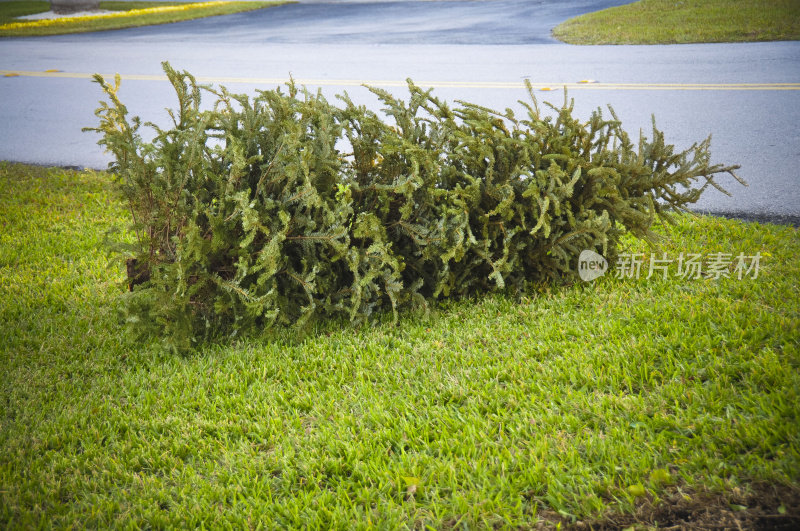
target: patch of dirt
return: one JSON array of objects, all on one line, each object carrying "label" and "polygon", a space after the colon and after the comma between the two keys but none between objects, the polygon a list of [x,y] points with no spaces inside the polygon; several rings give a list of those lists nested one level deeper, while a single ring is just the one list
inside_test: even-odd
[{"label": "patch of dirt", "polygon": [[542,512],[539,516],[547,521],[540,521],[536,528],[551,529],[559,526],[563,529],[588,530],[615,530],[631,528],[640,529],[656,528],[665,530],[712,529],[789,531],[800,530],[800,487],[763,484],[751,484],[747,493],[737,488],[725,494],[692,491],[674,488],[662,495],[660,500],[654,504],[652,499],[642,498],[634,514],[609,514],[600,519],[574,522],[565,520],[555,513]]}]

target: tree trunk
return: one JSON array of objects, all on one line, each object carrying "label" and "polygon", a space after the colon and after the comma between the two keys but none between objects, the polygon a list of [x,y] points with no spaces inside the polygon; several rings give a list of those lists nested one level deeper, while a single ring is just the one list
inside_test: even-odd
[{"label": "tree trunk", "polygon": [[66,14],[84,11],[90,11],[99,10],[99,0],[50,0],[51,11],[60,14]]}]

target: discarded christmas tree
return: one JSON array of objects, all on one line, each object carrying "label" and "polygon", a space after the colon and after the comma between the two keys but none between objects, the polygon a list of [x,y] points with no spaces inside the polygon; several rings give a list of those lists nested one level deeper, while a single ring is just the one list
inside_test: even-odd
[{"label": "discarded christmas tree", "polygon": [[[569,282],[576,278],[576,260],[582,249],[594,249],[613,261],[620,236],[624,231],[652,241],[651,225],[696,201],[717,173],[732,173],[736,166],[710,165],[709,139],[677,154],[654,126],[651,141],[643,137],[634,145],[613,113],[606,119],[598,109],[585,124],[574,117],[568,101],[549,116],[542,112],[531,92],[524,119],[463,102],[452,107],[410,82],[408,102],[375,88],[390,122],[343,96],[339,107],[290,83],[287,90],[261,91],[253,98],[199,85],[192,76],[163,64],[180,102],[170,129],[158,129],[152,142],[142,142],[139,118],[128,119],[127,110],[116,94],[119,87],[95,76],[111,100],[98,109],[100,140],[116,157],[111,166],[128,199],[137,240],[132,256],[149,276],[128,297],[130,320],[142,328],[153,327],[180,346],[274,324],[301,326],[312,318],[344,315],[354,321],[372,318],[379,310],[421,306],[441,297],[462,297],[498,289],[521,292],[540,282]],[[200,110],[203,92],[217,99],[211,110]],[[343,138],[353,151],[340,153]]]}]

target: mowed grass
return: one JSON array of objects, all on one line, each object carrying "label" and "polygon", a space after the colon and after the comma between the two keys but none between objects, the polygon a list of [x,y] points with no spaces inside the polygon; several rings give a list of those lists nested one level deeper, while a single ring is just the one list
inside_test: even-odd
[{"label": "mowed grass", "polygon": [[[170,23],[212,16],[231,14],[280,5],[289,2],[277,0],[278,1],[235,1],[217,5],[163,13],[150,13],[120,17],[102,18],[64,22],[52,25],[4,29],[0,27],[0,37],[23,37],[91,32]],[[0,2],[0,25],[26,21],[15,19],[17,17],[50,11],[50,2],[40,1],[11,1],[9,2]],[[119,12],[157,7],[178,6],[203,2],[207,0],[199,0],[195,2],[124,2],[110,1],[100,2],[100,9]]]},{"label": "mowed grass", "polygon": [[[358,328],[342,323],[323,323],[303,339],[279,330],[271,339],[250,338],[233,345],[210,346],[184,357],[165,353],[155,340],[138,343],[123,331],[116,311],[124,284],[123,264],[109,261],[103,240],[109,228],[126,226],[128,215],[103,173],[0,164],[0,527],[351,528],[533,527],[540,518],[548,524],[603,520],[675,493],[742,493],[765,482],[783,496],[797,488],[800,473],[800,269],[798,229],[703,217],[681,217],[658,253],[762,253],[758,277],[707,279],[618,279],[610,274],[590,284],[544,288],[519,300],[498,294],[445,304],[428,314],[404,315],[397,326],[382,322]],[[652,252],[637,241],[628,240],[626,251]]]},{"label": "mowed grass", "polygon": [[572,44],[665,44],[711,42],[736,42],[792,40],[800,39],[800,0],[641,0],[633,3],[575,17],[554,28],[553,35],[560,40]]}]

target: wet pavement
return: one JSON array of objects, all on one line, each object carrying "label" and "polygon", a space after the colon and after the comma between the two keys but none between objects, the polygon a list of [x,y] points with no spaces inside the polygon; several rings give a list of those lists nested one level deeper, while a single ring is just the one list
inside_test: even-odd
[{"label": "wet pavement", "polygon": [[[634,137],[640,128],[649,133],[652,114],[669,142],[682,149],[712,134],[712,162],[742,164],[739,174],[750,182],[748,189],[723,178],[734,198],[710,189],[696,206],[700,210],[765,220],[800,221],[800,55],[800,42],[791,42],[654,46],[569,46],[552,39],[549,29],[578,12],[626,2],[488,0],[484,1],[322,2],[307,1],[259,11],[159,26],[90,34],[0,40],[0,160],[101,168],[109,161],[91,133],[80,133],[81,128],[98,123],[93,112],[103,94],[88,78],[95,72],[124,75],[121,96],[133,114],[164,125],[167,118],[164,108],[175,105],[174,96],[163,78],[160,62],[168,59],[174,66],[243,93],[276,86],[290,74],[313,89],[320,88],[329,99],[345,90],[357,101],[378,109],[377,100],[359,84],[368,83],[401,94],[406,77],[434,88],[437,95],[449,100],[462,99],[497,108],[523,109],[516,101],[527,97],[521,83],[525,77],[537,86],[537,97],[558,103],[563,100],[562,86],[569,85],[578,115],[587,116],[593,109],[611,104]],[[589,86],[576,83],[586,78],[600,81]]]}]

